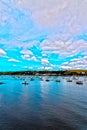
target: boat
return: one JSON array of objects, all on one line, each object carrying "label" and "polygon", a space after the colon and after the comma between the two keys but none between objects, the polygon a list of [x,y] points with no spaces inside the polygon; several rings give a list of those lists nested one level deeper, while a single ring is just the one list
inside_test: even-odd
[{"label": "boat", "polygon": [[30,80],[33,81],[34,79],[32,76]]},{"label": "boat", "polygon": [[46,79],[47,82],[51,80],[47,79]]},{"label": "boat", "polygon": [[75,80],[78,80],[80,78],[77,76],[73,76],[74,81]]},{"label": "boat", "polygon": [[60,80],[56,80],[56,82],[60,82]]},{"label": "boat", "polygon": [[72,80],[68,79],[67,82],[72,82]]},{"label": "boat", "polygon": [[29,83],[25,81],[26,82],[22,82],[22,84],[26,85],[30,84]]},{"label": "boat", "polygon": [[2,84],[4,84],[4,82],[0,82],[0,86]]},{"label": "boat", "polygon": [[84,81],[87,81],[87,77],[86,78],[85,76]]},{"label": "boat", "polygon": [[43,79],[44,78],[40,77],[40,80],[43,81]]},{"label": "boat", "polygon": [[77,81],[76,84],[82,85],[84,83],[81,81]]}]

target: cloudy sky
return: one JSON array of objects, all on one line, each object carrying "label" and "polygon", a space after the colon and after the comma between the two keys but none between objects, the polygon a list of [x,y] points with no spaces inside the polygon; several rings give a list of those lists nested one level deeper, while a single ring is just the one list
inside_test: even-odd
[{"label": "cloudy sky", "polygon": [[29,70],[48,70],[69,69],[87,69],[87,0],[0,0],[0,71],[8,71]]}]

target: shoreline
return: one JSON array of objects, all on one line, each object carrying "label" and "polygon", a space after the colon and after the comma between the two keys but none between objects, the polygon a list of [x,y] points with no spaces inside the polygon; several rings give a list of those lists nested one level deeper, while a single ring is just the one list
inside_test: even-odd
[{"label": "shoreline", "polygon": [[19,71],[13,72],[15,71],[7,72],[0,72],[0,75],[19,75],[22,76],[20,75],[27,76],[25,75],[38,76],[87,76],[87,70],[66,70],[64,71]]}]

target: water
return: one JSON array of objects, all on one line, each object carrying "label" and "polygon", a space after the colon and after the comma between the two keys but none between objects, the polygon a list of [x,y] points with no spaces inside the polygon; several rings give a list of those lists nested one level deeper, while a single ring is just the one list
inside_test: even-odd
[{"label": "water", "polygon": [[[83,85],[78,85],[76,84],[76,80],[73,80],[73,82],[67,82],[65,78],[63,77],[59,77],[58,79],[62,82],[55,82],[56,78],[58,77],[49,77],[50,81],[49,82],[45,81],[47,77],[43,77],[42,76],[43,80],[42,82],[39,77],[34,77],[34,81],[30,81],[31,76],[22,77],[24,76],[19,77],[11,76],[0,76],[0,82],[5,82],[5,84],[0,85],[0,130],[87,130],[87,81],[84,81],[84,77],[80,77],[80,81],[81,79],[83,81]],[[26,80],[30,84],[26,85],[22,84],[22,83],[25,78]]]}]

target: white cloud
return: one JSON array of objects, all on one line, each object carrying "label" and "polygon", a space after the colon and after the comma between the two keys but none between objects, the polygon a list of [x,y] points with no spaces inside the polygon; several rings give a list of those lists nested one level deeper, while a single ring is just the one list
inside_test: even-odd
[{"label": "white cloud", "polygon": [[28,50],[22,50],[20,53],[23,55],[21,57],[23,58],[21,59],[28,60],[38,61],[36,57],[34,55],[32,51]]},{"label": "white cloud", "polygon": [[52,67],[48,66],[44,66],[46,67],[42,66],[37,69],[42,70],[49,70],[47,71],[52,70]]},{"label": "white cloud", "polygon": [[52,70],[52,67],[46,67],[43,69],[48,70]]},{"label": "white cloud", "polygon": [[13,67],[16,67],[16,64],[13,64]]},{"label": "white cloud", "polygon": [[[49,29],[53,29],[52,33],[57,32],[62,41],[65,37],[65,39],[70,39],[70,37],[84,33],[84,32],[87,33],[87,12],[86,14],[87,6],[87,0],[81,0],[83,1],[75,0],[76,1],[70,0],[46,0],[46,2],[43,0],[10,0],[6,1],[4,0],[4,2],[0,3],[1,4],[0,9],[3,11],[1,16],[0,17],[1,21],[8,22],[12,28],[10,28],[9,32],[12,33],[12,30],[16,36],[14,40],[14,41],[5,41],[2,40],[2,44],[3,43],[11,45],[8,47],[22,47],[27,48],[32,46],[36,44],[38,42],[36,41],[29,42],[25,40],[28,39],[33,35],[35,38],[35,30],[37,30],[39,29],[37,28],[46,29],[46,27],[49,32]],[[34,25],[35,29],[30,28],[29,32],[24,29],[26,26],[28,27],[26,24],[31,18]],[[19,9],[29,17],[22,20],[22,16],[20,19],[19,17],[20,11],[18,12]],[[9,6],[4,5],[3,3],[5,3],[7,2]],[[17,31],[19,35],[16,34],[15,31],[15,30],[19,30]],[[7,8],[9,7],[12,6],[12,8],[11,9]],[[16,19],[18,18],[18,20],[16,23]],[[25,42],[23,42],[23,38]],[[15,9],[19,8],[18,9],[18,10]],[[24,33],[21,32],[24,31]],[[18,26],[21,25],[20,27]],[[26,36],[27,33],[27,38]],[[39,31],[38,33],[40,33]],[[34,31],[31,31],[32,30]],[[11,44],[12,43],[14,44]]]},{"label": "white cloud", "polygon": [[32,51],[28,50],[23,50],[19,53],[26,55],[33,55]]},{"label": "white cloud", "polygon": [[21,0],[20,2],[16,2],[16,6],[26,13],[27,14],[32,17],[32,19],[38,28],[44,29],[45,28],[55,29],[59,31],[61,34],[61,32],[65,34],[67,37],[67,32],[69,37],[71,35],[77,34],[87,29],[87,12],[86,14],[87,6],[87,0],[80,1],[78,0],[72,1],[74,0],[46,0],[46,2],[43,0]]},{"label": "white cloud", "polygon": [[28,66],[24,66],[23,68],[30,68]]},{"label": "white cloud", "polygon": [[42,56],[45,57],[48,55],[44,53],[43,54],[42,52]]},{"label": "white cloud", "polygon": [[60,68],[65,69],[87,69],[87,56],[85,56],[81,58],[75,58],[70,60],[70,62],[64,62],[60,67]]},{"label": "white cloud", "polygon": [[72,69],[72,67],[71,67],[67,65],[68,66],[63,65],[59,68],[64,69]]},{"label": "white cloud", "polygon": [[2,49],[0,47],[0,56],[5,56],[6,54],[6,52]]},{"label": "white cloud", "polygon": [[19,60],[12,58],[7,60],[9,61],[7,62],[21,62]]},{"label": "white cloud", "polygon": [[[22,44],[19,43],[20,46],[19,47],[21,46],[24,50],[28,51],[30,50],[26,50],[29,48],[38,43],[38,41],[36,40],[31,39],[33,40],[29,42],[28,41],[24,42],[20,43]],[[22,40],[25,40],[23,38],[22,36]],[[25,38],[28,39],[28,36]],[[26,36],[26,35],[25,34],[25,36]]]},{"label": "white cloud", "polygon": [[[18,39],[18,37],[13,39],[10,39],[8,40],[4,38],[0,38],[0,44],[5,46],[3,47],[9,49],[19,48],[17,49],[22,48],[24,49],[22,50],[26,50],[30,48],[34,45],[37,45],[38,41],[36,40],[35,42],[32,37],[31,41],[32,40],[33,41],[27,42],[29,41],[24,42],[22,41],[25,39],[23,39],[25,36],[26,38],[25,37],[26,41],[28,39],[29,40],[28,35],[27,38],[26,35],[23,37],[23,34],[21,37],[20,35]],[[36,38],[36,37],[35,36],[35,38]]]},{"label": "white cloud", "polygon": [[30,60],[30,55],[26,54],[25,54],[21,56],[23,58],[21,59]]},{"label": "white cloud", "polygon": [[[1,44],[6,51],[7,48],[7,51],[13,48],[20,49],[20,48],[24,49],[20,52],[22,59],[27,60],[31,60],[38,61],[37,59],[41,60],[42,66],[50,64],[49,63],[49,59],[45,58],[45,56],[49,58],[47,54],[51,54],[54,53],[58,54],[60,57],[59,61],[62,57],[64,58],[68,57],[72,58],[72,56],[74,56],[78,54],[82,54],[87,55],[87,41],[83,40],[78,40],[74,39],[79,37],[77,36],[84,35],[82,36],[87,35],[87,0],[81,0],[83,1],[77,0],[45,0],[47,1],[41,0],[4,0],[2,1],[4,2],[0,1],[0,46]],[[63,68],[73,68],[74,65],[78,68],[86,67],[86,60],[82,60],[85,58],[79,59],[74,62],[75,59],[71,60],[70,63],[66,63],[60,66]],[[33,52],[29,50],[27,50],[33,46],[33,45],[37,45],[36,46],[40,45],[41,50],[37,50],[41,52],[42,52],[42,57],[40,56],[34,56]],[[18,62],[18,60],[11,58],[6,56],[6,52],[2,49],[0,49],[0,56],[2,56],[7,57],[9,62]],[[41,39],[45,34],[46,38],[46,39],[40,43]],[[81,39],[85,39],[84,37],[82,38],[81,36]],[[42,60],[40,58],[44,57]],[[3,37],[5,36],[6,38]]]},{"label": "white cloud", "polygon": [[43,41],[40,46],[40,47],[44,54],[45,53],[49,53],[47,54],[52,53],[56,53],[60,55],[61,56],[66,57],[70,57],[77,54],[81,52],[87,54],[87,42],[83,41],[85,40],[71,41],[73,40],[66,41],[62,41],[57,39],[51,38],[49,37],[48,39]]},{"label": "white cloud", "polygon": [[38,61],[34,55],[32,58],[31,56],[31,60]]},{"label": "white cloud", "polygon": [[23,58],[21,59],[30,60],[31,56],[33,56],[33,55],[32,51],[28,50],[22,50],[20,53],[23,55],[21,57]]},{"label": "white cloud", "polygon": [[50,63],[49,62],[47,58],[43,58],[42,60],[41,58],[41,63],[46,65]]},{"label": "white cloud", "polygon": [[23,58],[21,59],[28,60],[38,61],[36,57],[32,55],[33,53],[28,54],[30,53],[24,53],[24,55],[20,56]]}]

